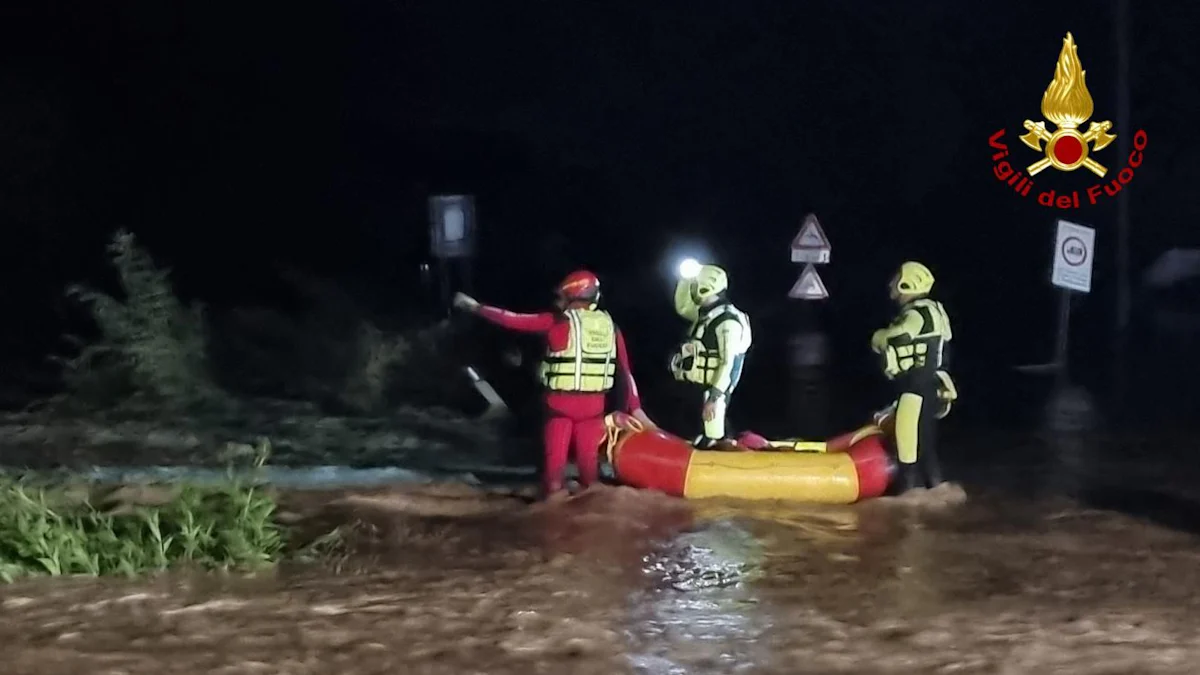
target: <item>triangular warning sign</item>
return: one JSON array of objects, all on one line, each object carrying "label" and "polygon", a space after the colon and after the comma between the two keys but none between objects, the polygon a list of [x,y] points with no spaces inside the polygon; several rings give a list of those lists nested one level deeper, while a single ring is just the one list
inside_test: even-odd
[{"label": "triangular warning sign", "polygon": [[831,245],[823,230],[814,214],[809,214],[805,219],[799,232],[790,245],[793,250],[800,249],[830,250]]},{"label": "triangular warning sign", "polygon": [[807,264],[797,281],[788,293],[788,297],[793,299],[816,300],[825,299],[829,297],[828,291],[821,278],[812,264]]}]

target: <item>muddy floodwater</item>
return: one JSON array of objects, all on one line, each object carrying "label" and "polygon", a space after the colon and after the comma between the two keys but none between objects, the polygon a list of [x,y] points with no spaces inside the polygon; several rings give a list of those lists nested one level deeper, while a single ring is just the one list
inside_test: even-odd
[{"label": "muddy floodwater", "polygon": [[845,508],[723,501],[689,503],[623,488],[601,488],[555,504],[530,506],[513,495],[465,487],[439,486],[347,494],[288,496],[288,518],[350,529],[352,546],[326,565],[292,564],[255,578],[171,575],[147,581],[78,579],[28,581],[0,588],[0,637],[5,675],[96,675],[182,673],[264,674],[483,673],[507,674],[876,673],[1197,673],[1200,669],[1200,541],[1188,532],[1062,498],[1031,499],[966,493],[956,486]]}]

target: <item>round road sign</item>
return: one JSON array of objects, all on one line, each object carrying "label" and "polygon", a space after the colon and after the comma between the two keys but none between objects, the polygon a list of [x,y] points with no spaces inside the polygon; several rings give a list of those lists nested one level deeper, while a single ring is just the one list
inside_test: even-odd
[{"label": "round road sign", "polygon": [[1064,261],[1069,265],[1075,267],[1081,266],[1088,260],[1088,250],[1086,245],[1079,237],[1067,237],[1062,244],[1060,253]]}]

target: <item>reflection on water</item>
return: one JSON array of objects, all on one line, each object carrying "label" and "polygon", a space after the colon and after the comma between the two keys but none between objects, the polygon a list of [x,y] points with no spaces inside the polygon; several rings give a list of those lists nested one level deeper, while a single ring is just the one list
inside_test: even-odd
[{"label": "reflection on water", "polygon": [[674,537],[669,545],[645,557],[643,571],[650,578],[659,581],[663,587],[681,591],[691,591],[706,588],[722,588],[736,585],[748,579],[759,567],[762,554],[759,542],[746,531],[729,522],[720,522],[707,525],[702,529]]},{"label": "reflection on water", "polygon": [[1097,420],[1096,408],[1093,398],[1086,388],[1076,386],[1065,386],[1054,391],[1048,398],[1045,410],[1045,426],[1055,432],[1066,433],[1090,431],[1095,427]]},{"label": "reflection on water", "polygon": [[828,384],[822,370],[813,368],[796,373],[790,380],[786,395],[787,405],[783,419],[787,420],[787,429],[779,430],[784,437],[821,438],[830,435],[829,422],[831,415],[831,405]]},{"label": "reflection on water", "polygon": [[[750,533],[731,522],[718,522],[679,536],[645,560],[644,570],[654,585],[631,595],[626,632],[632,647],[629,660],[639,672],[658,674],[695,672],[697,666],[721,672],[740,672],[766,661],[757,640],[767,626],[767,617],[757,611],[757,602],[750,582],[762,569],[762,547]],[[672,647],[683,641],[691,643],[689,649],[682,653]]]},{"label": "reflection on water", "polygon": [[36,580],[0,589],[6,674],[149,673],[598,673],[976,673],[1193,673],[1200,643],[1193,626],[1200,617],[1200,545],[1194,535],[1117,512],[1120,506],[1087,507],[1062,498],[971,496],[949,485],[851,507],[818,507],[779,503],[708,500],[691,504],[635,490],[602,488],[559,503],[529,507],[518,496],[463,487],[426,486],[356,495],[291,495],[287,517],[306,525],[352,524],[355,537],[338,572],[322,567],[290,566],[256,579],[170,575],[150,581]]},{"label": "reflection on water", "polygon": [[1098,441],[1094,432],[1098,421],[1093,399],[1085,388],[1074,386],[1064,386],[1051,393],[1047,400],[1043,422],[1050,460],[1044,470],[1043,492],[1074,497],[1080,495],[1093,480],[1092,474],[1096,463],[1092,451]]}]

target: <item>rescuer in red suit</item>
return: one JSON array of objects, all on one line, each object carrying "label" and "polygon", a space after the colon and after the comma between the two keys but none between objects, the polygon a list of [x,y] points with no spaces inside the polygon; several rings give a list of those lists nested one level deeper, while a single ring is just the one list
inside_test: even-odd
[{"label": "rescuer in red suit", "polygon": [[648,427],[655,426],[642,410],[637,388],[630,367],[623,335],[608,313],[598,308],[600,294],[599,279],[590,272],[581,270],[569,274],[556,288],[555,311],[525,315],[482,304],[465,294],[459,292],[454,299],[455,307],[478,315],[490,322],[510,330],[545,335],[547,350],[540,371],[547,417],[543,432],[544,450],[543,497],[548,497],[563,490],[564,472],[572,441],[581,484],[586,488],[599,480],[598,449],[605,436],[606,394],[621,380],[625,394],[623,409]]}]

